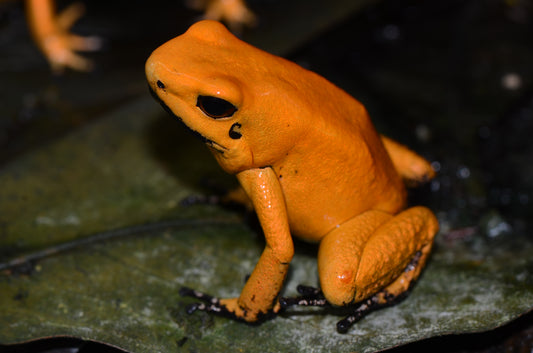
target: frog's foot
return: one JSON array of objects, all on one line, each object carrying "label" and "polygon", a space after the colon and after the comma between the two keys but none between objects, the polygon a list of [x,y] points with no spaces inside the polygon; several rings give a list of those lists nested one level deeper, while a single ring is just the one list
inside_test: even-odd
[{"label": "frog's foot", "polygon": [[359,303],[358,304],[350,315],[347,316],[343,319],[337,322],[336,328],[339,333],[346,333],[351,326],[369,313],[375,310],[392,305],[397,303],[403,299],[407,296],[406,291],[396,295],[392,294],[386,290],[384,290],[371,297]]},{"label": "frog's foot", "polygon": [[365,300],[357,306],[353,312],[342,320],[338,321],[336,326],[339,333],[346,333],[351,326],[356,322],[363,318],[365,315],[383,305],[384,304],[379,304],[378,294],[370,298]]},{"label": "frog's foot", "polygon": [[[325,307],[330,305],[325,298],[320,288],[316,288],[307,286],[300,285],[296,288],[300,296],[294,297],[284,297],[280,298],[280,303],[282,308],[286,308],[290,306],[312,306]],[[341,320],[337,324],[337,331],[340,333],[346,333],[353,323],[359,320],[370,311],[377,307],[379,301],[378,294],[362,302],[353,312],[353,313]]]},{"label": "frog's foot", "polygon": [[238,318],[234,315],[221,304],[219,299],[215,297],[209,295],[195,290],[187,287],[182,287],[179,291],[180,295],[194,298],[199,300],[202,302],[194,303],[189,305],[186,310],[188,314],[192,314],[196,311],[202,311],[218,313],[232,317],[236,319]]},{"label": "frog's foot", "polygon": [[[317,306],[321,307],[330,306],[330,305],[325,298],[320,288],[317,288],[299,285],[296,290],[302,295],[295,297],[284,297],[280,298],[280,303],[282,308],[296,305],[301,306]],[[349,328],[369,312],[376,308],[380,302],[380,293],[370,298],[359,304],[351,314],[338,322],[337,325],[337,331],[340,333],[346,333]]]},{"label": "frog's foot", "polygon": [[361,319],[367,314],[377,309],[395,304],[407,297],[409,288],[413,283],[413,277],[415,273],[417,277],[420,270],[419,266],[422,256],[422,251],[417,251],[401,276],[391,284],[381,291],[369,298],[360,302],[352,313],[337,323],[337,331],[340,333],[346,333],[353,324]]},{"label": "frog's foot", "polygon": [[254,14],[246,5],[244,0],[208,0],[205,12],[205,18],[225,22],[234,33],[241,33],[244,27],[252,27],[256,24],[257,20]]},{"label": "frog's foot", "polygon": [[241,187],[236,188],[229,191],[223,189],[219,186],[207,183],[206,185],[214,191],[214,195],[191,195],[187,197],[180,202],[181,206],[204,205],[219,205],[231,208],[237,208],[242,207],[249,212],[253,211],[253,206],[250,199]]},{"label": "frog's foot", "polygon": [[[337,322],[336,328],[339,333],[346,333],[351,326],[372,311],[387,306],[394,304],[407,296],[406,291],[396,295],[392,294],[386,290],[384,290],[357,304],[350,315]],[[320,288],[310,287],[311,286],[298,285],[297,290],[300,296],[292,297],[283,297],[279,299],[282,309],[292,306],[309,306],[326,307],[331,305],[325,298]],[[405,271],[408,272],[412,270],[419,258],[418,253]]]},{"label": "frog's foot", "polygon": [[208,178],[203,178],[200,182],[200,186],[210,191],[208,195],[190,195],[180,201],[181,206],[206,205],[218,205],[223,203],[223,199],[224,195],[228,192],[227,188],[216,182]]},{"label": "frog's foot", "polygon": [[54,23],[53,28],[49,33],[43,33],[40,35],[36,35],[36,39],[48,60],[52,68],[56,72],[61,72],[66,68],[82,71],[87,71],[91,70],[93,65],[91,61],[75,53],[77,51],[95,51],[100,49],[102,45],[102,40],[95,36],[85,37],[72,34],[69,32],[71,27],[83,14],[85,10],[83,4],[79,3],[74,3],[68,7],[53,19]]},{"label": "frog's foot", "polygon": [[294,297],[283,297],[279,299],[280,304],[282,308],[285,308],[296,305],[301,306],[328,306],[329,304],[323,295],[321,289],[313,287],[301,285],[297,285],[297,290],[300,296]]},{"label": "frog's foot", "polygon": [[278,303],[270,309],[266,311],[256,310],[249,308],[244,308],[239,305],[239,298],[231,298],[219,299],[209,295],[183,286],[179,291],[181,295],[195,298],[201,301],[201,302],[189,305],[186,310],[189,315],[197,311],[203,311],[213,313],[239,321],[243,321],[249,323],[260,323],[274,316],[282,308]]},{"label": "frog's foot", "polygon": [[260,323],[267,319],[272,318],[281,309],[281,305],[277,303],[271,308],[265,311],[241,307],[239,304],[239,298],[230,298],[220,299],[187,287],[183,287],[179,290],[181,295],[198,299],[201,302],[192,304],[187,307],[187,313],[191,314],[198,310],[212,313],[235,320],[250,323]]},{"label": "frog's foot", "polygon": [[[351,326],[372,311],[382,307],[390,305],[396,302],[400,299],[404,297],[404,294],[397,296],[391,294],[384,290],[356,305],[351,314],[339,321],[336,326],[339,333],[346,333]],[[286,308],[290,306],[313,306],[324,307],[332,305],[324,298],[321,290],[317,288],[299,285],[296,290],[302,295],[295,297],[284,297],[280,298],[280,303],[282,308]]]},{"label": "frog's foot", "polygon": [[203,205],[217,205],[221,203],[221,197],[217,195],[190,195],[180,201],[180,205],[184,206]]}]

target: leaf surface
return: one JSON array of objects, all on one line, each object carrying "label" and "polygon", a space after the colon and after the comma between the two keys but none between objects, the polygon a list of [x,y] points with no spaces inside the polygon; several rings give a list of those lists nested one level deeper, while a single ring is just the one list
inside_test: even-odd
[{"label": "leaf surface", "polygon": [[[528,239],[510,235],[503,241],[492,241],[479,235],[467,241],[447,241],[441,236],[425,272],[408,297],[398,305],[371,313],[342,335],[335,332],[335,324],[342,316],[327,309],[294,308],[257,327],[204,313],[186,314],[185,307],[194,301],[178,296],[180,286],[188,286],[222,297],[238,295],[246,277],[252,270],[262,250],[261,234],[237,213],[214,206],[180,206],[179,201],[190,194],[198,194],[198,179],[205,174],[223,185],[231,185],[233,180],[222,174],[201,143],[184,134],[179,125],[169,120],[149,98],[130,104],[87,126],[4,167],[0,175],[1,262],[4,267],[0,279],[0,344],[10,344],[44,337],[65,335],[108,343],[133,352],[166,352],[178,349],[203,351],[273,351],[348,351],[371,352],[438,335],[489,330],[528,312],[533,305],[533,243]],[[317,285],[315,247],[299,244],[283,295],[294,295],[297,283]],[[31,267],[4,268],[10,261],[44,249],[43,257],[31,261]]]}]

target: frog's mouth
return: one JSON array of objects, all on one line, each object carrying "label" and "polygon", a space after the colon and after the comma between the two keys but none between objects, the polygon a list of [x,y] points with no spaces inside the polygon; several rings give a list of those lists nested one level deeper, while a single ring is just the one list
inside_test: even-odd
[{"label": "frog's mouth", "polygon": [[201,140],[208,146],[212,148],[218,152],[222,154],[229,149],[217,143],[203,135],[199,132],[191,128],[184,122],[182,118],[176,115],[166,104],[157,94],[149,84],[149,90],[151,94],[154,98],[164,109],[167,113],[176,119],[190,132]]}]

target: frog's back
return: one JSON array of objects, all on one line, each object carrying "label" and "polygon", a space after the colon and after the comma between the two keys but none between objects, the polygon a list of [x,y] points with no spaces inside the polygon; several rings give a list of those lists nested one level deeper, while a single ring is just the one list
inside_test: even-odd
[{"label": "frog's back", "polygon": [[302,80],[301,86],[314,88],[306,91],[304,108],[296,119],[307,122],[307,126],[289,155],[276,166],[285,194],[291,227],[296,234],[311,240],[317,240],[336,226],[367,210],[376,209],[394,214],[405,208],[406,194],[405,187],[367,114],[363,105],[345,92],[320,76],[306,70],[297,76]]}]

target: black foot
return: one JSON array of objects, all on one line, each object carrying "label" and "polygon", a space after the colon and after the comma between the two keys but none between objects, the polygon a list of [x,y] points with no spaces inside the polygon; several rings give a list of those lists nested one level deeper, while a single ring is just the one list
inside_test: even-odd
[{"label": "black foot", "polygon": [[307,296],[318,296],[323,297],[322,292],[320,288],[303,285],[299,284],[296,288],[299,294]]},{"label": "black foot", "polygon": [[[408,295],[408,290],[397,295],[394,295],[384,290],[378,293],[362,302],[356,308],[353,313],[337,323],[337,331],[340,333],[346,333],[351,326],[370,312],[374,310],[394,304],[404,299]],[[419,265],[419,261],[422,255],[422,252],[418,251],[403,272],[409,272],[415,270]]]},{"label": "black foot", "polygon": [[183,206],[204,205],[217,205],[221,203],[221,199],[219,196],[215,195],[190,195],[180,201],[180,205]]},{"label": "black foot", "polygon": [[349,328],[355,323],[374,310],[393,305],[401,301],[407,297],[408,292],[403,292],[398,295],[394,295],[384,290],[365,300],[358,305],[353,312],[353,313],[337,323],[337,331],[340,333],[346,333]]},{"label": "black foot", "polygon": [[[336,326],[338,333],[346,333],[352,325],[361,319],[370,312],[378,308],[392,304],[404,296],[393,296],[384,291],[383,291],[367,299],[355,306],[351,314],[339,321]],[[316,288],[307,286],[300,285],[296,288],[300,296],[294,297],[283,297],[279,299],[282,308],[286,308],[292,306],[314,306],[325,307],[330,305],[325,298],[320,288]]]},{"label": "black foot", "polygon": [[318,288],[307,286],[302,285],[298,285],[297,288],[298,293],[302,295],[295,297],[281,297],[279,300],[282,307],[285,308],[296,305],[301,306],[325,306],[329,305],[322,293],[322,291]]},{"label": "black foot", "polygon": [[192,297],[201,300],[202,302],[190,304],[186,310],[188,314],[192,314],[196,311],[203,311],[217,313],[227,316],[235,316],[227,310],[225,306],[221,305],[219,299],[215,297],[209,295],[192,289],[187,287],[182,287],[179,291],[180,295],[183,296]]},{"label": "black foot", "polygon": [[336,328],[339,333],[346,333],[352,325],[361,319],[367,314],[379,306],[377,303],[377,297],[373,296],[362,303],[355,309],[353,313],[341,320],[337,322]]},{"label": "black foot", "polygon": [[180,203],[182,206],[205,205],[223,205],[227,202],[224,201],[224,196],[228,194],[228,190],[226,186],[222,185],[215,180],[211,178],[203,178],[200,182],[200,186],[207,190],[208,195],[190,195],[183,199]]}]

